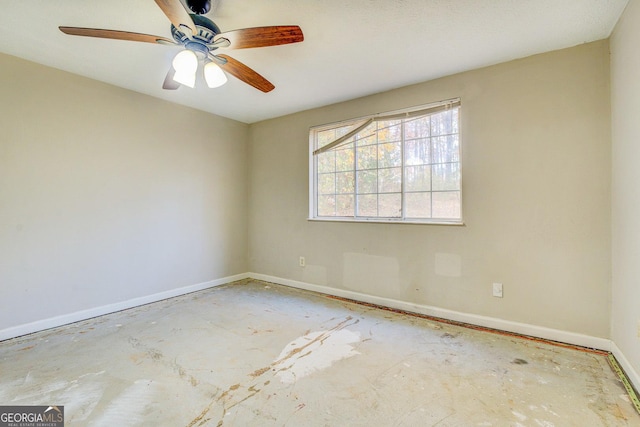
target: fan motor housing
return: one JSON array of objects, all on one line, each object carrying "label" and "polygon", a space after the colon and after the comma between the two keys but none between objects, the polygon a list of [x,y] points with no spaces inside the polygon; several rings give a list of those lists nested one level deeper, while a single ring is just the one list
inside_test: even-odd
[{"label": "fan motor housing", "polygon": [[190,14],[191,17],[197,29],[197,34],[193,34],[192,39],[182,31],[171,24],[171,34],[175,41],[186,46],[189,43],[202,43],[203,45],[207,45],[213,42],[213,39],[216,35],[221,33],[221,31],[215,23],[206,17],[200,15]]}]

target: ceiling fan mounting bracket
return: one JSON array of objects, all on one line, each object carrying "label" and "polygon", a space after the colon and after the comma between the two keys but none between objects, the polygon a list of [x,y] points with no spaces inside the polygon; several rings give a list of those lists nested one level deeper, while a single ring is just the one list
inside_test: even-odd
[{"label": "ceiling fan mounting bracket", "polygon": [[205,14],[209,12],[211,7],[211,0],[187,0],[186,2],[188,7],[193,13],[198,15]]}]

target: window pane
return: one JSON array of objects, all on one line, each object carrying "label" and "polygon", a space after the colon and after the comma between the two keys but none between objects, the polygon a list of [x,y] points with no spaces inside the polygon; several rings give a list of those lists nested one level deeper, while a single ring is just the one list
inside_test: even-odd
[{"label": "window pane", "polygon": [[342,172],[336,174],[336,193],[341,194],[350,193],[354,193],[355,185],[354,172]]},{"label": "window pane", "polygon": [[384,167],[401,166],[402,162],[402,158],[401,141],[396,143],[379,144],[378,149],[378,167],[382,168]]},{"label": "window pane", "polygon": [[460,218],[460,192],[436,192],[432,194],[433,212],[433,218],[456,219]]},{"label": "window pane", "polygon": [[377,216],[377,197],[376,193],[371,195],[357,195],[358,205],[358,216],[373,216],[373,217]]},{"label": "window pane", "polygon": [[335,137],[336,139],[341,137],[345,135],[351,131],[357,126],[354,125],[346,125],[348,126],[344,126],[337,128],[336,129],[336,133]]},{"label": "window pane", "polygon": [[401,168],[390,168],[388,169],[380,169],[378,172],[378,192],[383,193],[401,192],[401,181],[402,177]]},{"label": "window pane", "polygon": [[400,121],[387,121],[383,122],[378,122],[378,142],[388,142],[397,141],[401,140],[402,135]]},{"label": "window pane", "polygon": [[431,166],[410,166],[405,168],[405,177],[406,181],[405,186],[405,191],[430,191],[431,187]]},{"label": "window pane", "polygon": [[354,169],[354,153],[353,149],[341,149],[336,151],[336,171],[345,171]]},{"label": "window pane", "polygon": [[335,196],[331,196],[318,196],[318,216],[335,216]]},{"label": "window pane", "polygon": [[336,196],[336,216],[347,216],[354,217],[354,197],[351,193],[351,195],[340,195]]},{"label": "window pane", "polygon": [[318,194],[335,194],[335,174],[332,173],[328,174],[318,174]]},{"label": "window pane", "polygon": [[325,152],[318,155],[318,173],[332,172],[336,171],[335,170],[335,152],[330,150],[330,151]]},{"label": "window pane", "polygon": [[405,193],[405,200],[406,218],[428,218],[432,215],[430,214],[431,208],[431,193],[427,192],[421,193]]},{"label": "window pane", "polygon": [[377,129],[380,130],[396,126],[402,124],[402,119],[397,119],[393,120],[389,120],[375,122],[377,123]]},{"label": "window pane", "polygon": [[372,131],[372,126],[376,126],[373,123],[371,126],[365,129],[356,135],[357,143],[358,146],[375,144],[377,141],[374,127]]},{"label": "window pane", "polygon": [[369,171],[363,171],[357,172],[357,193],[361,194],[368,193],[373,193],[377,192],[377,177],[378,173],[377,170],[371,170]]},{"label": "window pane", "polygon": [[452,111],[452,124],[451,133],[459,134],[459,108],[454,108]]},{"label": "window pane", "polygon": [[440,113],[434,114],[431,117],[431,132],[432,136],[445,135],[453,133],[452,120],[452,110],[448,110]]},{"label": "window pane", "polygon": [[459,163],[451,163],[447,164],[432,165],[432,174],[433,172],[432,181],[433,191],[460,190],[460,172]]},{"label": "window pane", "polygon": [[433,163],[439,163],[458,162],[460,161],[459,156],[458,135],[451,135],[449,136],[433,138]]},{"label": "window pane", "polygon": [[407,141],[405,145],[405,165],[413,165],[430,164],[430,144],[429,139],[425,138],[426,139],[421,139],[411,140]]},{"label": "window pane", "polygon": [[332,142],[336,139],[335,133],[335,129],[331,129],[327,130],[318,132],[317,137],[317,148],[320,148]]},{"label": "window pane", "polygon": [[381,217],[401,217],[402,200],[400,193],[396,193],[392,194],[380,194],[378,197],[378,215]]},{"label": "window pane", "polygon": [[372,169],[377,167],[377,146],[375,145],[370,146],[358,147],[357,150],[358,159],[357,162],[357,169]]},{"label": "window pane", "polygon": [[[453,108],[425,116],[372,122],[364,129],[340,146],[317,156],[314,163],[316,187],[312,196],[318,216],[350,218],[387,218],[417,220],[456,220],[461,218],[461,165],[459,127],[459,108]],[[344,122],[330,129],[315,131],[313,149],[325,146],[356,128],[362,122],[357,120],[350,123]]]},{"label": "window pane", "polygon": [[428,137],[430,134],[430,117],[423,117],[421,118],[409,120],[405,122],[405,138],[407,139],[423,137]]}]

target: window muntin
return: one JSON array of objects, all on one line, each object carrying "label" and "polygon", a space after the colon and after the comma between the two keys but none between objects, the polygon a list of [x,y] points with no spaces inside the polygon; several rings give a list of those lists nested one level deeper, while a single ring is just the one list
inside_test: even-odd
[{"label": "window muntin", "polygon": [[310,211],[312,219],[368,221],[388,221],[438,223],[461,223],[461,149],[459,128],[460,110],[459,99],[435,105],[353,121],[313,128],[310,133],[312,178]]}]

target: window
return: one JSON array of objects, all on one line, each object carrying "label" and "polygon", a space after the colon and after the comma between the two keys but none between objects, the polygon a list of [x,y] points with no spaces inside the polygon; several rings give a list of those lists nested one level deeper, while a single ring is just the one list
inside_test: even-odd
[{"label": "window", "polygon": [[311,128],[310,135],[310,215],[312,219],[393,222],[448,223],[462,223],[461,206],[461,165],[459,123],[461,102],[457,99],[440,103],[397,112],[386,113],[356,120]]}]

